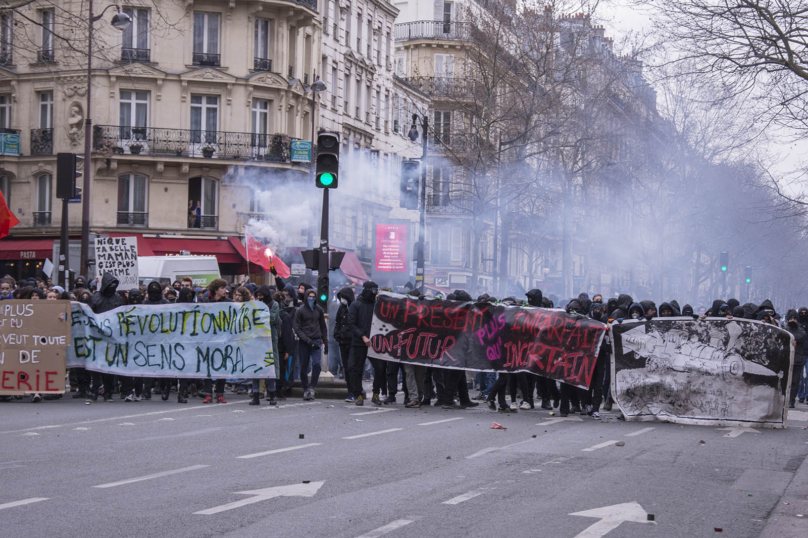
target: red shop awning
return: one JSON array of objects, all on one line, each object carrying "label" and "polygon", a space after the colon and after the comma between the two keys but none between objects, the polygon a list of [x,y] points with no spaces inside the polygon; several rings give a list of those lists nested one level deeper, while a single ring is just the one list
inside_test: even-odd
[{"label": "red shop awning", "polygon": [[[148,237],[147,241],[154,255],[160,256],[165,255],[179,255],[181,251],[187,251],[192,255],[201,255],[216,256],[219,264],[240,264],[246,262],[243,247],[238,238],[215,239],[164,238]],[[237,248],[237,244],[242,248]]]},{"label": "red shop awning", "polygon": [[19,238],[7,237],[0,240],[0,260],[41,260],[53,258],[53,250],[54,238]]},{"label": "red shop awning", "polygon": [[356,255],[353,251],[345,251],[338,249],[334,249],[339,252],[345,252],[340,268],[347,278],[359,286],[370,279],[361,263]]}]

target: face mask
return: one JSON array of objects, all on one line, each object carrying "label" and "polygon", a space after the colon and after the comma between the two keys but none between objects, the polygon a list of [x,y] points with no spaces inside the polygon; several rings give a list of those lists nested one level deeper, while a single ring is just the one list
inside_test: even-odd
[{"label": "face mask", "polygon": [[348,302],[346,298],[340,298],[340,301],[342,305],[348,305]]},{"label": "face mask", "polygon": [[594,311],[593,314],[593,318],[597,320],[600,320],[602,317],[602,312],[600,311]]},{"label": "face mask", "polygon": [[799,325],[798,324],[796,320],[789,320],[788,323],[789,326],[793,328],[795,328]]},{"label": "face mask", "polygon": [[637,313],[632,313],[631,316],[632,319],[639,319],[640,315]]},{"label": "face mask", "polygon": [[315,298],[310,296],[311,297],[307,297],[307,302],[310,308],[312,309],[314,308]]}]

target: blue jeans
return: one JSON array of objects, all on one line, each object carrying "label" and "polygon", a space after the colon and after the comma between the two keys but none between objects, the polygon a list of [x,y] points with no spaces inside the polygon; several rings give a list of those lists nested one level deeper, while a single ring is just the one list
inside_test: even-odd
[{"label": "blue jeans", "polygon": [[496,374],[492,372],[477,372],[476,377],[476,381],[478,385],[481,392],[487,397],[490,393],[493,387],[494,383],[496,379]]},{"label": "blue jeans", "polygon": [[[276,390],[276,379],[266,379],[266,387],[268,391],[273,392]],[[260,388],[260,383],[261,379],[257,378],[252,378],[252,387],[253,393],[259,392]]]},{"label": "blue jeans", "polygon": [[808,397],[808,363],[803,365],[801,378],[799,382],[798,399],[802,400]]},{"label": "blue jeans", "polygon": [[302,387],[304,391],[309,390],[309,384],[308,373],[310,364],[312,373],[311,382],[311,389],[316,388],[321,368],[321,358],[322,348],[319,340],[314,342],[317,348],[300,341],[298,346],[300,363],[300,378]]}]

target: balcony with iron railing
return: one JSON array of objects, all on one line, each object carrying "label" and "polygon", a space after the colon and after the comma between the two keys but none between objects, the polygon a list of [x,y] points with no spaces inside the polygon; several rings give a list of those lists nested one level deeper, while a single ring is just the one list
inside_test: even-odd
[{"label": "balcony with iron railing", "polygon": [[10,50],[0,52],[0,66],[6,67],[13,64],[13,54]]},{"label": "balcony with iron railing", "polygon": [[131,48],[125,47],[121,49],[121,60],[128,62],[150,62],[150,49]]},{"label": "balcony with iron railing", "polygon": [[194,65],[213,67],[220,67],[220,54],[216,54],[204,52],[193,52],[193,58],[192,60]]},{"label": "balcony with iron railing", "polygon": [[51,215],[53,214],[49,211],[38,211],[33,213],[33,226],[51,226],[52,222]]},{"label": "balcony with iron railing", "polygon": [[37,63],[55,63],[55,55],[53,49],[41,49],[37,51]]},{"label": "balcony with iron railing", "polygon": [[30,140],[30,155],[53,155],[53,128],[40,128],[38,129],[31,129]]},{"label": "balcony with iron railing", "polygon": [[255,71],[259,71],[272,72],[272,59],[261,58],[255,57],[254,62],[253,68]]},{"label": "balcony with iron railing", "polygon": [[191,216],[188,220],[188,229],[218,229],[218,216],[212,215],[198,215],[195,217]]},{"label": "balcony with iron railing", "polygon": [[403,81],[412,87],[432,97],[442,97],[462,99],[468,99],[472,98],[479,93],[484,97],[485,92],[481,82],[473,78],[464,78],[452,76],[418,76],[414,77],[400,77]]},{"label": "balcony with iron railing", "polygon": [[125,212],[117,211],[117,226],[138,227],[148,227],[148,212]]},{"label": "balcony with iron railing", "polygon": [[406,41],[422,39],[437,40],[464,40],[469,38],[469,23],[433,21],[416,21],[414,22],[396,24],[394,29],[395,41]]},{"label": "balcony with iron railing", "polygon": [[273,163],[289,163],[292,138],[284,134],[262,134],[201,130],[154,128],[105,125],[95,125],[93,129],[93,151],[107,156],[128,154],[133,155],[187,157],[228,160],[261,161]]}]

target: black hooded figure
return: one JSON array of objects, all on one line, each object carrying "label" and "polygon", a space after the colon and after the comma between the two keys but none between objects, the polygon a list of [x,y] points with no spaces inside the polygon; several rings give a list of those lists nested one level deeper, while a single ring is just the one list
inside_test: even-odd
[{"label": "black hooded figure", "polygon": [[[541,408],[547,410],[552,409],[551,400],[558,402],[560,398],[560,394],[555,381],[546,377],[540,376],[533,374],[527,374],[527,382],[529,398],[527,402],[532,403],[534,390],[536,390],[541,401]],[[526,293],[528,306],[548,308],[545,301],[549,302],[549,299],[545,298],[540,289],[532,289]]]},{"label": "black hooded figure", "polygon": [[[90,299],[89,304],[94,313],[99,314],[107,312],[124,305],[123,298],[117,293],[118,281],[111,273],[105,273],[102,278],[100,287],[98,291],[94,293]],[[101,374],[98,372],[92,372],[92,393],[89,395],[88,402],[96,402],[101,384],[103,383],[105,389],[103,396],[104,402],[111,401],[114,388],[114,374]]]},{"label": "black hooded figure", "polygon": [[[122,382],[122,391],[126,396],[125,401],[130,402],[135,400],[141,397],[146,400],[150,400],[156,379],[152,377],[140,378],[119,376]],[[151,281],[147,287],[147,296],[145,300],[139,288],[130,289],[128,295],[128,300],[130,305],[157,305],[168,304],[168,302],[162,295],[162,288],[158,281]],[[163,380],[160,384],[158,390],[162,395],[164,401],[168,399],[168,393],[170,390],[170,385]]]},{"label": "black hooded figure", "polygon": [[344,287],[338,292],[337,297],[340,304],[335,317],[334,337],[340,349],[340,354],[348,392],[348,396],[345,401],[352,404],[355,400],[355,392],[352,382],[351,376],[348,375],[348,369],[351,346],[352,335],[348,322],[348,312],[350,305],[355,301],[355,296],[352,288],[348,287]]},{"label": "black hooded figure", "polygon": [[669,303],[673,310],[673,314],[675,317],[683,315],[682,314],[681,309],[677,300],[671,300]]},{"label": "black hooded figure", "polygon": [[132,305],[137,305],[144,304],[144,298],[140,289],[138,288],[133,288],[128,291],[127,298],[127,304]]},{"label": "black hooded figure", "polygon": [[673,306],[669,303],[665,302],[660,305],[659,310],[659,317],[675,317]]},{"label": "black hooded figure", "polygon": [[[603,388],[606,366],[610,361],[610,352],[611,348],[607,333],[601,345],[591,381],[590,387],[586,389],[577,388],[578,397],[583,410],[590,416],[598,420],[601,418],[599,413],[601,405],[603,401]],[[603,304],[593,303],[590,308],[589,317],[597,321],[606,322],[607,316]]]},{"label": "black hooded figure", "polygon": [[744,311],[744,319],[748,319],[755,320],[757,319],[757,313],[759,309],[759,306],[753,303],[747,303],[743,305]]},{"label": "black hooded figure", "polygon": [[[351,378],[351,383],[354,393],[356,405],[364,405],[364,391],[362,387],[362,377],[370,343],[369,339],[375,302],[378,291],[378,285],[372,281],[365,281],[359,297],[350,306],[348,310],[348,327],[351,333],[351,350],[348,368],[348,374]],[[378,396],[381,386],[385,381],[385,376],[380,363],[385,363],[381,360],[371,359],[374,367],[374,381],[373,385],[374,399],[380,403]]]},{"label": "black hooded figure", "polygon": [[633,299],[630,295],[626,294],[620,294],[617,299],[617,308],[612,312],[611,319],[624,319],[629,317],[629,310],[634,303]]},{"label": "black hooded figure", "polygon": [[692,316],[694,315],[694,311],[693,307],[689,304],[685,304],[681,312],[683,316]]},{"label": "black hooded figure", "polygon": [[[463,409],[469,407],[475,407],[479,404],[470,400],[465,374],[465,370],[443,369],[433,369],[432,376],[435,382],[437,397],[437,401],[435,405],[440,405],[445,409]],[[464,290],[456,290],[451,295],[455,301],[472,303],[474,299]],[[455,401],[455,398],[459,399],[459,403]]]},{"label": "black hooded figure", "polygon": [[[147,296],[143,303],[149,305],[158,305],[167,304],[170,302],[162,296],[162,288],[158,281],[153,281],[148,284],[147,289]],[[130,297],[132,292],[130,290]]]}]

